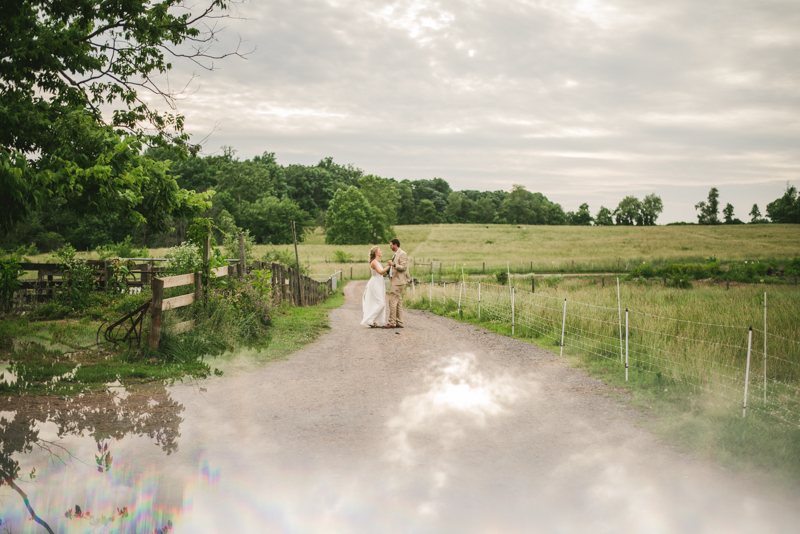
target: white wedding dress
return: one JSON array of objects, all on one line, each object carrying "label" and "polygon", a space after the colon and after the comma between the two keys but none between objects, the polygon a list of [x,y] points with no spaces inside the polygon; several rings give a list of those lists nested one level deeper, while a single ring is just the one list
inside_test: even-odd
[{"label": "white wedding dress", "polygon": [[370,265],[371,276],[368,282],[362,298],[363,319],[360,324],[367,326],[375,323],[381,326],[386,324],[386,300],[385,293],[386,293],[383,275],[379,273]]}]

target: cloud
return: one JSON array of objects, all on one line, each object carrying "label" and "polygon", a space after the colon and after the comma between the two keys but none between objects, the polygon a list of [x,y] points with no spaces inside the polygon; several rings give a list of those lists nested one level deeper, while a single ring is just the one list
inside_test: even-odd
[{"label": "cloud", "polygon": [[[241,5],[244,22],[231,21],[220,47],[231,46],[237,33],[255,50],[246,60],[226,59],[215,72],[202,73],[198,92],[179,104],[192,131],[203,137],[219,123],[210,146],[234,145],[243,157],[274,150],[282,163],[313,163],[326,156],[362,167],[369,172],[399,179],[446,178],[454,188],[489,189],[520,182],[573,210],[580,203],[615,205],[621,192],[656,191],[665,184],[685,188],[689,206],[700,200],[693,186],[719,187],[724,197],[727,184],[751,184],[728,199],[745,213],[754,200],[763,204],[779,196],[783,187],[763,188],[758,184],[797,180],[798,153],[795,146],[800,132],[800,41],[794,28],[800,26],[800,12],[791,1],[718,3],[680,1],[508,0],[399,0],[389,3],[370,0],[280,0]],[[662,220],[693,219],[693,208],[667,202]],[[184,64],[171,77],[190,76]]]}]

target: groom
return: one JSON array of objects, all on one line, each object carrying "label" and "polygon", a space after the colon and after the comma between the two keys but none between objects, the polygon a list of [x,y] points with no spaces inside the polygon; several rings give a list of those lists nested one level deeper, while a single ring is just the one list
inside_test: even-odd
[{"label": "groom", "polygon": [[400,248],[400,242],[397,238],[390,240],[390,247],[395,253],[391,261],[388,262],[390,269],[389,275],[391,280],[388,302],[390,312],[388,322],[383,328],[403,328],[402,309],[402,294],[406,284],[409,280],[407,268],[408,264],[407,253]]}]

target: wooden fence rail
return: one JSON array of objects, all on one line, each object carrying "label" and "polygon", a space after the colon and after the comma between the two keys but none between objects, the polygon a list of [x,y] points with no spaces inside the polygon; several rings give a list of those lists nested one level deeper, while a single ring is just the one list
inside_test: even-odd
[{"label": "wooden fence rail", "polygon": [[[164,311],[189,305],[202,299],[202,271],[193,273],[160,278],[156,277],[152,281],[152,299],[150,307],[151,323],[148,338],[148,344],[152,350],[158,350],[161,332],[162,315]],[[167,299],[163,299],[164,289],[181,286],[194,284],[194,292]],[[229,276],[236,267],[230,266],[224,266],[210,271],[214,277]],[[175,325],[176,332],[184,332],[194,327],[194,321],[186,321]]]}]

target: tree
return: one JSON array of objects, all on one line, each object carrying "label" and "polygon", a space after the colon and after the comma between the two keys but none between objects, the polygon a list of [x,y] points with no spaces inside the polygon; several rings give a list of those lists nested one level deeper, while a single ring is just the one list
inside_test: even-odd
[{"label": "tree", "polygon": [[494,219],[497,209],[497,208],[493,200],[488,196],[482,196],[477,202],[475,208],[475,222],[482,223],[491,223]]},{"label": "tree", "polygon": [[659,214],[663,212],[663,204],[661,198],[654,193],[646,196],[642,202],[641,213],[637,224],[648,226],[655,225]]},{"label": "tree", "polygon": [[[196,51],[187,55],[198,64],[203,60],[214,60],[208,46],[216,40],[216,32],[206,24],[206,19],[219,17],[227,4],[222,0],[209,0],[206,8],[194,12],[179,0],[109,2],[98,0],[73,0],[66,2],[31,0],[23,2],[4,2],[0,28],[0,190],[4,191],[0,203],[0,228],[8,228],[55,197],[66,200],[68,207],[78,214],[120,212],[131,213],[154,229],[163,228],[170,215],[190,218],[208,207],[207,198],[181,189],[167,171],[168,165],[141,157],[142,145],[175,146],[184,151],[193,150],[183,129],[183,117],[173,113],[161,113],[151,108],[138,92],[144,90],[163,97],[174,107],[175,94],[161,89],[153,76],[173,68],[164,55],[188,56],[175,47],[192,43]],[[100,107],[117,106],[107,123]]]},{"label": "tree", "polygon": [[798,195],[797,189],[787,183],[787,187],[783,196],[770,203],[766,207],[766,212],[771,221],[777,223],[800,224],[800,195]]},{"label": "tree", "polygon": [[601,206],[597,213],[595,217],[595,225],[602,226],[610,226],[614,224],[611,211],[607,207]]},{"label": "tree", "polygon": [[380,211],[373,208],[355,185],[348,188],[337,190],[328,208],[326,220],[326,243],[339,245],[356,244],[366,244],[380,242],[386,242],[395,235],[385,223],[385,217]]},{"label": "tree", "polygon": [[297,240],[303,241],[305,234],[314,226],[314,220],[294,202],[286,197],[280,199],[270,196],[260,198],[254,202],[243,202],[237,221],[244,228],[249,229],[252,235],[260,242],[270,244],[293,244],[293,236],[290,222],[295,221]]},{"label": "tree", "polygon": [[415,205],[412,186],[410,180],[403,180],[402,182],[394,184],[398,194],[397,224],[413,224],[414,221]]},{"label": "tree", "polygon": [[617,225],[634,225],[636,222],[641,220],[642,203],[634,196],[626,196],[619,204],[613,213]]},{"label": "tree", "polygon": [[386,224],[390,227],[397,224],[397,219],[398,205],[400,198],[399,193],[395,186],[396,182],[373,175],[367,175],[359,178],[358,183],[359,189],[366,199],[374,209],[379,210],[385,218]]},{"label": "tree", "polygon": [[719,193],[717,188],[711,188],[708,195],[707,202],[702,201],[695,205],[695,209],[699,210],[698,219],[698,224],[708,225],[719,224],[719,220],[718,216],[719,210]]},{"label": "tree", "polygon": [[743,224],[743,222],[734,216],[734,208],[731,203],[727,203],[725,207],[722,211],[724,218],[724,224]]},{"label": "tree", "polygon": [[436,206],[430,199],[424,199],[420,201],[417,211],[416,220],[417,224],[434,224],[439,222]]},{"label": "tree", "polygon": [[759,208],[757,204],[754,204],[749,214],[751,218],[750,224],[760,224],[769,222],[765,219],[761,218],[761,213]]},{"label": "tree", "polygon": [[594,220],[590,213],[589,206],[586,202],[580,205],[578,212],[573,215],[570,224],[575,225],[583,225],[587,226],[591,225]]}]

